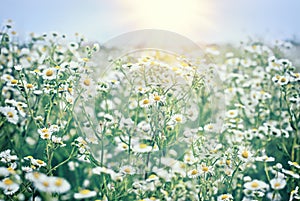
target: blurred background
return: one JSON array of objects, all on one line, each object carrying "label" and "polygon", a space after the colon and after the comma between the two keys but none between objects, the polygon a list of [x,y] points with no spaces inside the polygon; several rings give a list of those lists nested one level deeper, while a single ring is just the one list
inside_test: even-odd
[{"label": "blurred background", "polygon": [[149,28],[163,29],[179,33],[199,43],[239,43],[240,41],[255,40],[271,41],[276,39],[289,40],[299,42],[300,32],[299,20],[300,18],[300,1],[294,0],[207,0],[114,0],[107,1],[101,0],[53,0],[49,1],[31,0],[22,1],[18,0],[1,0],[0,17],[1,21],[12,19],[15,23],[14,28],[20,36],[28,35],[30,32],[41,33],[53,31],[73,36],[75,32],[82,34],[89,40],[103,42],[117,35],[133,30]]}]

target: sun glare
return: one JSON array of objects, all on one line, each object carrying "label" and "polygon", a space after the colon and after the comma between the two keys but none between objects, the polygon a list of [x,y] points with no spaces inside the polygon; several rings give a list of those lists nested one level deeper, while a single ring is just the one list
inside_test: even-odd
[{"label": "sun glare", "polygon": [[212,28],[212,10],[211,5],[208,1],[194,0],[134,0],[130,1],[123,1],[123,11],[122,16],[128,16],[124,20],[130,21],[130,26],[138,29],[143,28],[151,28],[166,29],[172,31],[189,34],[192,34],[192,32],[197,32]]}]

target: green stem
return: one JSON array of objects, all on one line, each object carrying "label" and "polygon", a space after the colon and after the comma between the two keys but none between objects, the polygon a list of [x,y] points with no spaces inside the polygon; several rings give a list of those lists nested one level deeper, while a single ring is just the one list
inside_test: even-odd
[{"label": "green stem", "polygon": [[68,158],[58,164],[52,168],[48,171],[48,174],[52,172],[52,171],[57,169],[59,167],[68,162],[73,156],[75,151],[75,147],[74,146]]}]

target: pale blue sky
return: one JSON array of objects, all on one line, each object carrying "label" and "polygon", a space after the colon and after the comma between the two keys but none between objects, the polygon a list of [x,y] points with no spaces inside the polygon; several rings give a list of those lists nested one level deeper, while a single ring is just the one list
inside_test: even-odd
[{"label": "pale blue sky", "polygon": [[[41,33],[55,31],[69,35],[78,32],[84,35],[90,40],[95,40],[103,42],[119,34],[133,30],[148,28],[156,28],[170,30],[186,36],[195,41],[211,43],[214,42],[238,42],[241,40],[247,40],[248,37],[260,37],[265,40],[277,39],[289,39],[296,35],[299,41],[300,35],[300,1],[296,0],[184,0],[184,1],[178,0],[109,0],[53,0],[49,1],[37,0],[0,0],[0,20],[11,19],[15,22],[15,29],[22,35],[32,32]],[[181,3],[185,2],[185,6]]]}]

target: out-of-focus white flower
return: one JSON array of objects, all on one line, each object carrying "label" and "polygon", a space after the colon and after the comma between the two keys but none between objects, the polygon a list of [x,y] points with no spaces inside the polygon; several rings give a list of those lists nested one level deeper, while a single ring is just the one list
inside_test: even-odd
[{"label": "out-of-focus white flower", "polygon": [[18,159],[17,155],[11,155],[11,151],[9,148],[8,150],[2,151],[0,154],[0,159],[1,159],[0,161],[4,163],[9,163],[13,161],[18,160]]},{"label": "out-of-focus white flower", "polygon": [[77,193],[74,194],[74,198],[77,199],[83,199],[87,198],[94,197],[97,195],[96,191],[92,191],[87,189],[83,189],[81,190]]},{"label": "out-of-focus white flower", "polygon": [[227,110],[226,116],[229,118],[236,118],[238,115],[238,110],[229,110],[228,112]]},{"label": "out-of-focus white flower", "polygon": [[136,172],[134,167],[127,165],[126,166],[122,166],[120,169],[120,172],[124,174],[132,175],[136,174],[134,173]]},{"label": "out-of-focus white flower", "polygon": [[275,178],[271,180],[270,181],[271,187],[275,190],[279,190],[283,189],[286,185],[286,180],[283,178]]},{"label": "out-of-focus white flower", "polygon": [[292,176],[294,178],[299,179],[300,177],[300,175],[291,170],[287,170],[283,168],[282,167],[282,172],[286,175]]},{"label": "out-of-focus white flower", "polygon": [[300,164],[299,166],[298,162],[296,162],[288,161],[288,163],[289,165],[294,167],[298,169],[300,169]]},{"label": "out-of-focus white flower", "polygon": [[0,189],[1,187],[4,191],[4,194],[7,195],[11,195],[15,193],[19,190],[19,184],[14,181],[10,178],[5,178],[1,181],[0,182]]}]

